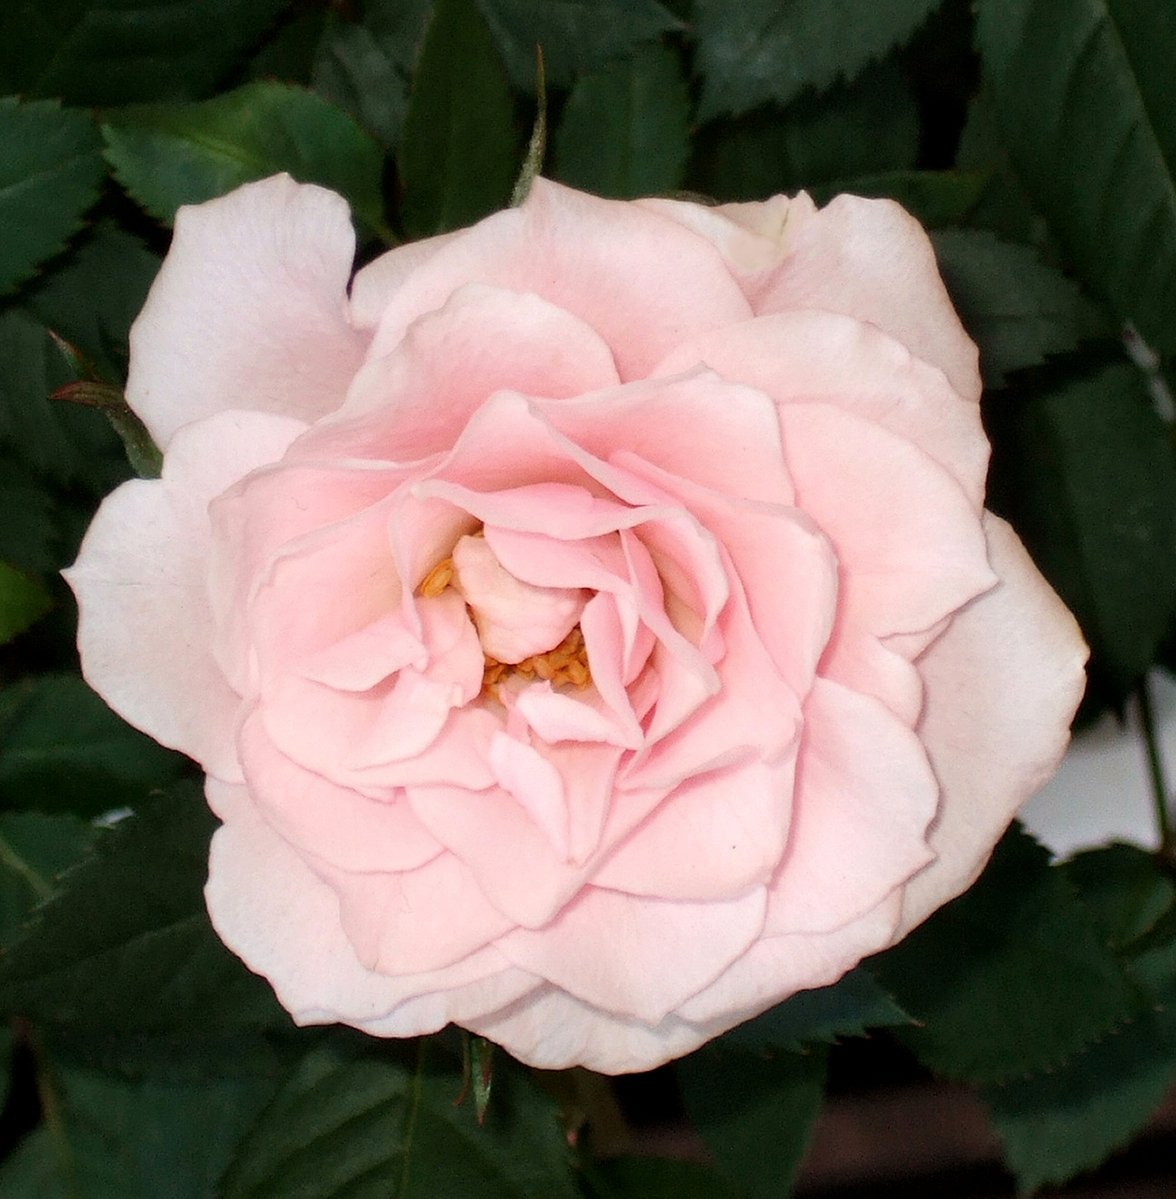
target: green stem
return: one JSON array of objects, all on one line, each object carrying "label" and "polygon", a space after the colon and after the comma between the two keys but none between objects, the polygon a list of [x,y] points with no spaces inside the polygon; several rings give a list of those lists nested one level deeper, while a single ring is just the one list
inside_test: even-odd
[{"label": "green stem", "polygon": [[1168,791],[1156,734],[1155,720],[1146,676],[1137,685],[1136,692],[1148,766],[1152,795],[1160,841],[1160,855],[1167,859],[1176,858],[1176,838],[1168,798]]}]

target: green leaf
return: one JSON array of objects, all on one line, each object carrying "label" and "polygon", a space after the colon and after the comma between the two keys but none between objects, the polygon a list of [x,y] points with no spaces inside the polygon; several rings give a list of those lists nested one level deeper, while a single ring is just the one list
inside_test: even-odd
[{"label": "green leaf", "polygon": [[1138,1005],[1137,993],[1060,870],[1050,869],[1048,852],[1017,828],[1001,841],[983,875],[966,894],[945,907],[893,949],[871,960],[871,968],[922,1026],[895,1032],[930,1069],[946,1077],[988,1084],[1057,1065],[1132,1014]]},{"label": "green leaf", "polygon": [[389,1046],[370,1056],[350,1055],[337,1046],[318,1049],[306,1057],[248,1134],[217,1192],[221,1199],[382,1199],[434,1199],[448,1195],[498,1199],[570,1199],[578,1193],[572,1179],[566,1144],[554,1106],[521,1071],[501,1065],[485,1127],[477,1125],[469,1105],[454,1106],[462,1088],[460,1071],[443,1056],[436,1042],[421,1041],[414,1066],[406,1066]]},{"label": "green leaf", "polygon": [[10,945],[33,908],[49,899],[58,891],[57,881],[60,875],[79,860],[94,837],[94,828],[71,816],[21,812],[0,812],[0,947]]},{"label": "green leaf", "polygon": [[1176,29],[1169,0],[1074,0],[1063,21],[1049,0],[982,0],[978,7],[977,37],[986,81],[1015,168],[1038,209],[1047,218],[1078,274],[1160,351],[1176,351],[1176,127],[1176,110],[1171,103],[1171,64],[1176,58]]},{"label": "green leaf", "polygon": [[55,499],[27,468],[9,454],[0,454],[0,558],[22,570],[37,572],[53,571],[64,565],[59,556],[57,521],[55,517]]},{"label": "green leaf", "polygon": [[724,200],[755,200],[824,183],[911,167],[917,156],[919,131],[917,110],[911,88],[895,64],[887,62],[867,69],[851,84],[838,84],[821,96],[803,95],[782,111],[769,107],[735,120],[712,123],[702,129],[696,142],[690,188]]},{"label": "green leaf", "polygon": [[987,177],[980,172],[911,170],[889,172],[817,185],[811,189],[813,199],[822,205],[839,193],[848,193],[868,197],[894,199],[928,228],[936,228],[960,223],[970,219],[984,192]]},{"label": "green leaf", "polygon": [[96,200],[105,171],[100,155],[101,143],[91,118],[85,113],[62,108],[55,100],[23,103],[10,96],[0,98],[0,227],[6,231],[0,242],[0,295],[10,291],[45,260],[62,249],[68,237],[79,229],[86,212]]},{"label": "green leaf", "polygon": [[55,0],[50,5],[37,0],[9,0],[0,9],[0,91],[39,96],[60,96],[70,103],[88,106],[200,97],[213,90],[254,45],[283,6],[283,0],[169,0],[168,4],[102,0]]},{"label": "green leaf", "polygon": [[882,5],[875,0],[844,0],[835,6],[821,0],[696,0],[697,67],[704,80],[698,118],[705,121],[724,113],[738,115],[769,101],[785,104],[807,87],[823,90],[839,78],[852,79],[867,65],[908,39],[943,0],[892,0]]},{"label": "green leaf", "polygon": [[40,581],[0,560],[0,646],[11,641],[47,613],[53,607],[52,599]]},{"label": "green leaf", "polygon": [[1161,865],[1155,854],[1126,843],[1114,843],[1080,853],[1066,862],[1063,868],[1109,944],[1118,951],[1126,950],[1152,932],[1163,917],[1176,909],[1176,883]]},{"label": "green leaf", "polygon": [[789,1194],[806,1149],[812,1127],[821,1107],[826,1073],[826,1056],[823,1050],[773,1057],[706,1047],[676,1064],[686,1108],[713,1155],[717,1171],[751,1199],[775,1199]]},{"label": "green leaf", "polygon": [[864,967],[858,967],[831,986],[799,993],[723,1035],[721,1044],[750,1050],[775,1049],[799,1049],[810,1042],[831,1042],[843,1037],[862,1036],[871,1028],[889,1027],[913,1023],[910,1018]]},{"label": "green leaf", "polygon": [[79,240],[72,254],[23,293],[21,302],[29,312],[98,367],[108,381],[120,383],[125,379],[129,328],[141,309],[162,260],[139,239],[111,222],[99,223]]},{"label": "green leaf", "polygon": [[681,22],[655,0],[475,0],[494,37],[515,85],[528,91],[535,87],[535,46],[542,46],[549,85],[567,88],[576,73],[590,71],[608,61],[627,57],[643,42],[652,41],[665,32],[682,28]]},{"label": "green leaf", "polygon": [[89,816],[140,803],[150,790],[174,781],[189,769],[187,760],[124,723],[77,675],[43,675],[0,690],[0,806],[57,811],[65,810]]},{"label": "green leaf", "polygon": [[137,106],[107,111],[102,125],[107,157],[124,188],[151,214],[170,225],[178,207],[218,197],[246,182],[286,171],[300,182],[321,184],[345,196],[359,220],[372,232],[385,233],[381,180],[383,154],[378,144],[346,114],[322,98],[300,88],[272,82],[253,82],[210,100],[188,104]]},{"label": "green leaf", "polygon": [[518,151],[510,87],[495,45],[471,0],[437,0],[414,80],[398,161],[404,190],[402,211],[405,228],[412,237],[422,237],[468,224],[507,204],[518,167]]},{"label": "green leaf", "polygon": [[1093,650],[1092,673],[1118,695],[1124,695],[1153,660],[1171,618],[1176,587],[1176,478],[1169,429],[1156,413],[1141,375],[1129,364],[1114,362],[1017,395],[1006,407],[991,406],[989,427],[997,448],[990,483],[991,506],[1011,518],[1043,571],[1078,619]]},{"label": "green leaf", "polygon": [[569,96],[555,138],[555,176],[569,185],[607,197],[626,199],[671,192],[680,189],[689,149],[690,100],[678,55],[663,46],[649,45],[631,56],[578,79]]},{"label": "green leaf", "polygon": [[122,1031],[290,1027],[267,985],[251,973],[220,943],[207,920],[202,892],[207,870],[207,846],[215,821],[196,787],[174,786],[170,795],[152,801],[99,837],[93,854],[70,875],[68,889],[37,912],[25,935],[0,961],[0,1010],[41,1021]]},{"label": "green leaf", "polygon": [[51,401],[48,396],[74,376],[67,359],[43,327],[20,312],[11,310],[0,313],[0,447],[9,446],[30,469],[58,483],[84,482],[92,491],[103,495],[126,476],[121,446],[102,415]]},{"label": "green leaf", "polygon": [[592,1199],[741,1199],[740,1193],[708,1169],[689,1161],[648,1157],[630,1157],[607,1160],[594,1165],[588,1170],[587,1186]]},{"label": "green leaf", "polygon": [[1063,1182],[1077,1174],[1100,1165],[1110,1154],[1136,1138],[1176,1081],[1176,945],[1149,953],[1135,964],[1150,986],[1157,1002],[1124,1027],[1086,1049],[1058,1069],[987,1089],[983,1095],[991,1107],[994,1125],[1004,1145],[1006,1162],[1017,1178],[1020,1193],[1027,1194],[1044,1185]]},{"label": "green leaf", "polygon": [[7,1199],[78,1199],[69,1174],[63,1144],[55,1130],[42,1126],[26,1136],[0,1167],[0,1193]]},{"label": "green leaf", "polygon": [[56,1061],[50,1069],[67,1169],[81,1195],[95,1199],[214,1199],[216,1182],[239,1142],[275,1089],[277,1079],[260,1076],[211,1077],[185,1083],[148,1077],[133,1080]]},{"label": "green leaf", "polygon": [[985,230],[946,229],[932,235],[939,268],[960,318],[980,349],[982,374],[988,388],[1002,388],[1009,372],[1043,363],[1048,356],[1074,350],[1082,340],[1112,333],[1098,312],[1074,283],[1058,271],[1046,265],[1031,247],[1004,242]]},{"label": "green leaf", "polygon": [[394,147],[399,140],[408,105],[409,77],[398,65],[392,52],[366,24],[355,24],[331,13],[315,53],[312,70],[312,83],[315,91],[347,113],[388,147]]}]

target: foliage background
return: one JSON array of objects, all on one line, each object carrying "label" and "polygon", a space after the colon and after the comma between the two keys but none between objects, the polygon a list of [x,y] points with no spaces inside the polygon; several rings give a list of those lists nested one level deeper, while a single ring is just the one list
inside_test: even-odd
[{"label": "foliage background", "polygon": [[1136,1134],[1176,1077],[1176,856],[1157,776],[1161,853],[1117,844],[1060,864],[1015,828],[976,887],[901,945],[827,990],[800,995],[678,1064],[674,1073],[685,1111],[713,1150],[713,1167],[599,1156],[610,1104],[600,1081],[580,1074],[539,1079],[498,1055],[484,1128],[455,1099],[462,1089],[461,1037],[383,1044],[335,1029],[299,1031],[209,930],[200,895],[212,825],[189,764],[122,725],[78,678],[71,602],[60,578],[100,497],[132,469],[103,413],[50,394],[107,404],[125,379],[128,327],[160,262],[175,209],[279,170],[335,188],[351,201],[365,259],[397,241],[464,224],[508,202],[537,112],[535,43],[546,60],[547,174],[609,197],[689,192],[719,199],[752,199],[805,187],[821,200],[841,190],[899,198],[930,228],[948,287],[982,352],[986,422],[994,442],[990,504],[1011,518],[1082,624],[1094,651],[1085,717],[1146,700],[1145,672],[1176,661],[1176,480],[1168,387],[1176,337],[1176,12],[1167,0],[602,0],[10,0],[0,10],[0,341],[0,1009],[0,1191],[6,1198],[523,1197],[780,1196],[791,1185],[824,1090],[828,1045],[881,1029],[938,1076],[972,1084],[987,1104],[1022,1193],[1089,1169]]}]

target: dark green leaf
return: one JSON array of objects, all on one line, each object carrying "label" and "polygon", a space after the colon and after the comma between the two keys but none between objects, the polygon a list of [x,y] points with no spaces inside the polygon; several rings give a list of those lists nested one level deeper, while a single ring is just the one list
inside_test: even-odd
[{"label": "dark green leaf", "polygon": [[150,790],[171,782],[187,770],[187,761],[126,724],[79,677],[71,675],[43,675],[0,690],[0,806],[51,811],[66,810],[89,816],[140,803]]},{"label": "dark green leaf", "polygon": [[102,129],[107,155],[122,186],[152,214],[170,224],[178,207],[217,197],[248,181],[285,171],[301,182],[321,184],[347,197],[357,218],[372,232],[384,231],[381,185],[382,152],[378,144],[343,111],[310,92],[280,83],[254,82],[210,100],[188,104],[137,106],[106,112]]},{"label": "dark green leaf", "polygon": [[476,1123],[470,1105],[454,1106],[462,1086],[460,1073],[434,1042],[421,1042],[414,1066],[407,1066],[388,1048],[373,1056],[353,1056],[329,1047],[309,1054],[247,1135],[218,1192],[221,1199],[377,1199],[439,1199],[443,1196],[475,1196],[486,1199],[568,1199],[577,1194],[555,1108],[521,1071],[501,1065],[484,1128]]},{"label": "dark green leaf", "polygon": [[1171,64],[1176,58],[1176,30],[1170,0],[1074,0],[1062,21],[1050,0],[981,0],[977,33],[986,80],[1013,163],[1033,201],[1050,223],[1078,274],[1160,351],[1176,350],[1176,119],[1171,93]]},{"label": "dark green leaf", "polygon": [[404,191],[402,212],[406,230],[414,237],[426,236],[470,223],[507,204],[519,163],[510,87],[493,41],[471,0],[437,0],[416,72],[398,160]]},{"label": "dark green leaf", "polygon": [[1134,845],[1115,843],[1110,845],[1085,851],[1068,860],[1063,868],[1109,943],[1118,951],[1125,950],[1150,933],[1161,919],[1176,907],[1176,883],[1154,855]]},{"label": "dark green leaf", "polygon": [[826,1070],[824,1050],[770,1057],[708,1046],[676,1064],[686,1107],[713,1155],[718,1172],[752,1199],[776,1199],[789,1194],[822,1102]]},{"label": "dark green leaf", "polygon": [[1129,1016],[1137,1007],[1139,997],[1061,871],[1050,868],[1048,852],[1017,828],[1001,841],[983,875],[965,895],[946,906],[898,946],[871,961],[881,981],[923,1026],[895,1032],[931,1069],[947,1077],[983,1083],[1000,1081],[1057,1065]]},{"label": "dark green leaf", "polygon": [[588,71],[610,60],[627,57],[640,43],[656,39],[660,34],[681,27],[681,23],[656,0],[475,0],[495,38],[515,86],[533,90],[535,83],[535,48],[538,43],[543,50],[549,84],[567,87],[577,72]]},{"label": "dark green leaf", "polygon": [[910,1024],[912,1020],[864,967],[858,967],[831,986],[799,993],[723,1035],[722,1044],[751,1050],[776,1049],[799,1049],[807,1043],[820,1041],[831,1042],[840,1038],[864,1035],[869,1029]]},{"label": "dark green leaf", "polygon": [[989,388],[1003,387],[1007,372],[1041,364],[1049,356],[1074,349],[1082,340],[1110,333],[1099,313],[1073,282],[1043,262],[1032,248],[1001,241],[987,231],[946,229],[932,235],[940,270],[960,318],[980,349],[982,374]]},{"label": "dark green leaf", "polygon": [[1132,366],[1117,362],[1046,385],[990,412],[992,432],[998,448],[990,485],[991,505],[1011,516],[1038,563],[1078,619],[1093,650],[1092,670],[1115,694],[1124,695],[1152,661],[1169,624],[1176,592],[1176,478],[1169,430],[1155,412],[1143,379]]},{"label": "dark green leaf", "polygon": [[983,174],[958,171],[930,171],[913,170],[889,172],[818,185],[812,189],[813,198],[819,203],[825,203],[838,193],[849,193],[869,197],[894,199],[927,227],[934,228],[960,223],[970,218],[984,191],[986,178]]},{"label": "dark green leaf", "polygon": [[210,92],[255,43],[283,6],[283,0],[171,0],[167,3],[119,0],[8,0],[0,9],[0,91],[40,96],[60,96],[70,103],[89,106],[173,99],[197,98]]},{"label": "dark green leaf", "polygon": [[78,1199],[69,1174],[60,1138],[54,1130],[43,1126],[28,1134],[0,1167],[0,1193],[7,1199]]},{"label": "dark green leaf", "polygon": [[692,189],[725,200],[759,200],[781,192],[790,192],[834,180],[844,180],[913,166],[918,148],[918,117],[913,94],[902,73],[890,62],[867,69],[854,83],[837,85],[821,96],[804,95],[782,111],[769,107],[733,121],[717,122],[703,128],[697,140],[690,182]]},{"label": "dark green leaf", "polygon": [[315,54],[312,71],[312,83],[317,92],[353,117],[386,146],[394,147],[399,140],[408,104],[409,76],[398,65],[392,51],[366,25],[351,23],[331,14]]},{"label": "dark green leaf", "polygon": [[328,22],[333,16],[325,7],[304,9],[299,6],[289,18],[281,23],[250,61],[246,70],[247,78],[255,80],[273,80],[310,86],[316,56]]},{"label": "dark green leaf", "polygon": [[605,197],[626,198],[669,193],[680,188],[689,149],[690,100],[677,53],[658,45],[648,45],[633,55],[578,79],[569,96],[555,139],[556,177],[573,186]]},{"label": "dark green leaf", "polygon": [[93,854],[69,876],[69,889],[38,911],[25,936],[0,961],[0,1010],[45,1021],[131,1032],[202,1028],[289,1027],[267,985],[251,973],[216,939],[205,912],[202,892],[207,870],[207,844],[215,822],[197,788],[177,785],[169,796],[156,799],[100,836]]},{"label": "dark green leaf", "polygon": [[239,1141],[275,1089],[276,1079],[261,1076],[211,1077],[186,1083],[145,1078],[133,1080],[56,1061],[51,1071],[66,1167],[81,1195],[93,1199],[212,1199],[215,1185]]},{"label": "dark green leaf", "polygon": [[57,523],[55,519],[55,499],[30,471],[10,455],[0,453],[0,558],[23,570],[45,572],[55,570],[64,565],[59,559]]},{"label": "dark green leaf", "polygon": [[689,1161],[646,1157],[632,1157],[607,1160],[592,1167],[587,1182],[591,1199],[741,1199],[741,1193],[728,1185],[709,1169]]},{"label": "dark green leaf", "polygon": [[78,350],[111,381],[121,383],[125,377],[129,328],[142,306],[161,259],[137,238],[110,222],[102,222],[81,239],[73,253],[23,294],[22,303],[38,320]]},{"label": "dark green leaf", "polygon": [[105,170],[100,156],[101,142],[89,115],[60,107],[55,100],[23,103],[12,97],[0,98],[0,227],[5,230],[0,242],[0,295],[10,291],[49,257],[63,248],[67,238],[79,228],[86,210],[96,201]]},{"label": "dark green leaf", "polygon": [[0,560],[0,646],[11,641],[47,613],[52,608],[52,600],[41,581]]},{"label": "dark green leaf", "polygon": [[96,492],[103,494],[120,480],[124,472],[122,448],[102,415],[49,400],[50,394],[73,377],[67,359],[44,328],[21,313],[10,310],[0,314],[0,447],[7,445],[30,469],[63,484],[81,480]]},{"label": "dark green leaf", "polygon": [[93,828],[73,816],[22,812],[0,812],[0,946],[7,946],[14,940],[26,918],[35,906],[51,898],[58,889],[57,880],[62,873],[80,859],[95,835]]},{"label": "dark green leaf", "polygon": [[1136,968],[1151,988],[1157,1002],[1128,1024],[1065,1063],[1061,1068],[985,1090],[984,1096],[992,1108],[994,1125],[1004,1144],[1007,1164],[1016,1176],[1022,1195],[1044,1185],[1062,1181],[1097,1165],[1137,1136],[1176,1081],[1176,945],[1152,952],[1137,961]]},{"label": "dark green leaf", "polygon": [[740,114],[771,100],[785,104],[807,87],[823,90],[839,78],[853,79],[863,68],[909,38],[943,0],[892,0],[882,5],[875,0],[844,0],[834,6],[823,0],[696,0],[697,65],[704,81],[699,116],[704,121],[723,113]]}]

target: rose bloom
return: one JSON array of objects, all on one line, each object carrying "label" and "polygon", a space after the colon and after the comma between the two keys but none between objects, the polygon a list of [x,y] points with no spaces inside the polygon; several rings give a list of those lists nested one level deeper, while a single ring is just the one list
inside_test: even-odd
[{"label": "rose bloom", "polygon": [[350,278],[355,238],[341,197],[279,176],[178,214],[172,248],[132,332],[128,399],[165,454],[162,480],[126,482],[100,508],[73,569],[85,676],[128,721],[200,762],[220,827],[212,842],[207,902],[215,928],[302,1024],[339,1021],[381,1036],[414,1036],[455,1021],[535,1065],[633,1072],[667,1061],[800,990],[832,983],[867,955],[888,947],[973,880],[1017,809],[1057,765],[1081,691],[1085,648],[1076,627],[1008,527],[982,507],[988,447],[980,422],[977,353],[952,310],[923,230],[895,204],[843,196],[819,211],[807,196],[712,208],[668,200],[608,202],[538,179],[527,202],[465,230],[391,250]]}]

